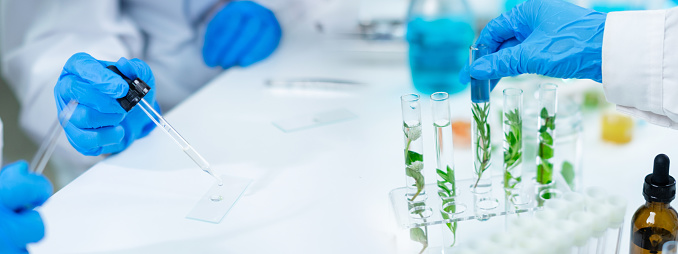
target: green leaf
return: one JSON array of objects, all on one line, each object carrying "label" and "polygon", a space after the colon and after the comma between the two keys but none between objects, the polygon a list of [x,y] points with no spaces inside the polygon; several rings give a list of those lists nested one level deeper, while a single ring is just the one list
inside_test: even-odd
[{"label": "green leaf", "polygon": [[547,119],[549,116],[547,109],[545,108],[546,107],[542,108],[540,115],[541,118],[543,119]]},{"label": "green leaf", "polygon": [[446,181],[447,181],[447,173],[439,169],[436,169],[436,172],[440,177]]},{"label": "green leaf", "polygon": [[542,143],[539,144],[539,149],[538,154],[540,158],[545,160],[550,159],[553,157],[553,147],[552,149],[549,145]]},{"label": "green leaf", "polygon": [[548,118],[546,122],[546,125],[549,129],[554,130],[555,128],[555,116]]},{"label": "green leaf", "polygon": [[574,167],[570,162],[566,161],[564,161],[562,165],[561,172],[561,174],[566,182],[573,191],[574,189],[574,184],[575,174]]},{"label": "green leaf", "polygon": [[422,228],[411,228],[410,231],[410,236],[411,240],[418,242],[424,245],[428,245],[428,240],[426,235]]},{"label": "green leaf", "polygon": [[552,182],[552,171],[548,169],[548,167],[542,164],[541,164],[537,166],[537,181],[542,184],[547,184]]},{"label": "green leaf", "polygon": [[540,136],[541,138],[542,143],[549,144],[547,145],[552,145],[553,143],[553,139],[551,135],[547,132],[541,132]]},{"label": "green leaf", "polygon": [[415,180],[415,184],[418,190],[422,190],[424,186],[424,175],[419,172],[415,172],[417,173],[412,175],[414,176],[412,176]]},{"label": "green leaf", "polygon": [[513,177],[511,173],[507,170],[503,171],[505,172],[504,177],[504,187],[507,188],[509,187],[509,183],[512,178],[513,180]]},{"label": "green leaf", "polygon": [[[446,197],[449,197],[449,193],[451,192],[449,188],[444,184],[447,182],[443,181],[437,181],[437,185],[446,195]],[[439,193],[440,195],[440,192]]]},{"label": "green leaf", "polygon": [[509,144],[513,144],[517,142],[516,135],[512,132],[510,132],[509,135],[508,140]]},{"label": "green leaf", "polygon": [[423,163],[423,155],[413,151],[407,151],[406,161],[406,165],[411,165],[411,163],[417,161],[422,161]]}]

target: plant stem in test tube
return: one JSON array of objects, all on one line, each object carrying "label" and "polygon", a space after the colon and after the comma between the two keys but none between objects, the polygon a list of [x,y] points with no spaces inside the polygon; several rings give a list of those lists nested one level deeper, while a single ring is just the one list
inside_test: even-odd
[{"label": "plant stem in test tube", "polygon": [[540,110],[538,123],[539,141],[537,157],[537,182],[544,185],[552,183],[554,166],[553,162],[554,152],[555,130],[556,126],[555,122],[557,109],[557,84],[541,84],[539,91]]},{"label": "plant stem in test tube", "polygon": [[[491,188],[491,177],[490,172],[485,172],[491,167],[491,150],[490,127],[488,120],[490,109],[490,103],[489,99],[490,89],[490,80],[477,80],[471,76],[471,92],[473,120],[472,125],[472,150],[474,158],[475,182],[473,186],[474,193],[488,192]],[[484,45],[476,45],[471,47],[470,52],[470,58],[471,64],[475,60],[489,53],[488,48]]]},{"label": "plant stem in test tube", "polygon": [[508,190],[511,189],[515,189],[522,179],[522,165],[523,149],[522,126],[522,89],[508,88],[503,91],[504,97],[503,117],[504,145],[504,188]]},{"label": "plant stem in test tube", "polygon": [[[456,211],[455,198],[456,200],[456,187],[454,167],[453,146],[453,133],[451,125],[451,120],[449,102],[449,95],[444,92],[438,92],[431,95],[431,100],[435,135],[437,164],[436,171],[437,178],[438,194],[442,201],[441,214],[444,220],[450,219],[450,214],[454,214]],[[452,234],[453,244],[456,237],[457,222],[445,223]]]},{"label": "plant stem in test tube", "polygon": [[419,100],[419,95],[413,94],[410,94],[401,96],[401,103],[403,119],[403,129],[405,141],[405,147],[404,152],[405,160],[406,182],[408,189],[408,195],[410,202],[415,202],[417,198],[424,194],[423,192],[425,181],[422,171],[424,167],[423,160],[423,148],[421,118],[421,108]]}]

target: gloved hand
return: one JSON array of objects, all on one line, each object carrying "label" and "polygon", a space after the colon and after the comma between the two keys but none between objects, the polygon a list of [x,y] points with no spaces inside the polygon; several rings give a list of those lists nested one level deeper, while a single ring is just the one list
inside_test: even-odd
[{"label": "gloved hand", "polygon": [[264,59],[270,55],[277,47],[280,41],[281,35],[281,28],[273,12],[258,4],[250,1],[233,1],[228,4],[217,13],[208,24],[206,31],[202,53],[205,62],[209,67],[220,66],[225,69],[237,65],[245,67]]},{"label": "gloved hand", "polygon": [[559,0],[529,0],[517,6],[511,10],[492,20],[488,24],[482,31],[476,43],[487,45],[492,53],[475,61],[472,66],[463,68],[460,75],[460,82],[465,83],[470,81],[469,75],[480,80],[493,80],[493,88],[500,77],[514,76],[525,73],[539,74],[554,77],[563,78],[591,79],[602,83],[602,45],[606,14],[583,8],[570,3]]},{"label": "gloved hand", "polygon": [[151,89],[144,99],[156,109],[160,110],[155,98],[155,80],[149,67],[142,60],[121,58],[116,63],[100,61],[85,53],[76,53],[66,62],[61,75],[54,89],[55,99],[59,115],[72,98],[79,102],[70,120],[64,129],[69,141],[77,151],[85,155],[96,155],[120,152],[129,146],[134,140],[146,136],[155,126],[138,105],[127,113],[115,99],[126,95],[129,88],[127,83],[118,75],[105,67],[113,64],[126,76],[132,80],[138,77],[149,85]]},{"label": "gloved hand", "polygon": [[28,164],[24,161],[20,161],[15,163],[8,165],[0,171],[0,253],[6,253],[10,254],[19,253],[28,253],[25,246],[29,243],[37,242],[44,237],[44,225],[39,213],[32,208],[41,205],[48,199],[52,192],[52,185],[44,176],[32,174],[28,172]]}]

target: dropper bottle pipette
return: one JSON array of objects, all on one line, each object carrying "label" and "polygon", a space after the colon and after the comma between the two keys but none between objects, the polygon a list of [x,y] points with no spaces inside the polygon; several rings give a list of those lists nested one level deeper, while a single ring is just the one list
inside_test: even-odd
[{"label": "dropper bottle pipette", "polygon": [[139,105],[149,118],[181,148],[203,171],[214,177],[217,181],[218,185],[223,185],[222,179],[214,173],[209,164],[181,135],[143,98],[151,89],[144,81],[138,78],[131,80],[122,74],[115,66],[111,65],[106,67],[119,75],[128,83],[129,87],[127,95],[117,100],[123,108],[127,111],[131,110],[134,106]]}]

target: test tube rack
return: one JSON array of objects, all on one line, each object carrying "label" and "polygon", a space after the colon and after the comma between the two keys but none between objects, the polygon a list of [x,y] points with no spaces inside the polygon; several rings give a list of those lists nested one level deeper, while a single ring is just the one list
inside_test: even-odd
[{"label": "test tube rack", "polygon": [[[474,183],[472,179],[456,180],[457,194],[455,201],[456,213],[447,213],[448,219],[443,218],[442,200],[437,194],[439,187],[435,184],[425,184],[426,200],[414,204],[407,199],[408,187],[402,187],[391,190],[389,196],[397,224],[402,228],[414,228],[456,222],[475,220],[480,221],[486,221],[493,217],[530,212],[540,209],[539,203],[544,201],[539,192],[541,188],[534,179],[534,175],[526,174],[523,182],[520,188],[511,193],[519,194],[525,202],[515,203],[507,197],[507,192],[501,187],[503,179],[500,175],[492,176],[493,186],[491,192],[480,194],[473,193],[471,188]],[[562,177],[554,175],[554,182],[546,191],[558,193],[563,193],[571,191]]]}]

